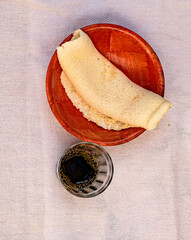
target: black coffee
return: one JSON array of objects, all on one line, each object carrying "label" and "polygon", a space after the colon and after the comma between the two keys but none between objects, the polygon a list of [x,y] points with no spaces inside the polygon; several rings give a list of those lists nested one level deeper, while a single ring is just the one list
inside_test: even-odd
[{"label": "black coffee", "polygon": [[70,179],[71,183],[76,184],[81,184],[86,183],[92,178],[94,174],[94,170],[87,162],[84,158],[83,156],[74,156],[64,161],[61,166],[63,170],[63,173]]},{"label": "black coffee", "polygon": [[74,148],[70,150],[69,150],[61,160],[60,169],[59,169],[62,182],[69,187],[81,189],[90,185],[95,179],[97,172],[97,163],[95,158],[90,152],[85,149],[81,148]]}]

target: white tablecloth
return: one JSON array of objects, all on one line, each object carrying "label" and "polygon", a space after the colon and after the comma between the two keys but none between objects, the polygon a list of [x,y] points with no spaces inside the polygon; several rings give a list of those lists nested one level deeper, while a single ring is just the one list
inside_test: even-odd
[{"label": "white tablecloth", "polygon": [[[0,130],[1,134],[0,147],[1,166],[0,171],[1,186],[0,201],[0,240],[126,240],[191,240],[191,105],[191,4],[191,0],[98,0],[94,1],[78,0],[0,0],[0,91],[1,95],[0,110]],[[164,70],[166,82],[165,97],[173,102],[173,106],[161,123],[159,127],[152,131],[146,132],[131,142],[119,146],[105,147],[112,157],[115,169],[113,181],[104,193],[92,199],[81,199],[71,195],[62,187],[55,174],[55,164],[66,148],[80,140],[66,132],[57,121],[50,110],[46,97],[45,88],[45,80],[47,67],[50,59],[58,44],[77,28],[87,25],[106,22],[124,26],[136,32],[149,42],[160,58]]]}]

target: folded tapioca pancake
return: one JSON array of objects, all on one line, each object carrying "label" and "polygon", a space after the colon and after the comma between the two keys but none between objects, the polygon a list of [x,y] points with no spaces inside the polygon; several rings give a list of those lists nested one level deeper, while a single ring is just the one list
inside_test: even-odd
[{"label": "folded tapioca pancake", "polygon": [[75,107],[81,112],[82,112],[83,116],[90,121],[95,122],[97,125],[109,130],[119,130],[127,128],[132,127],[131,125],[124,123],[121,122],[111,118],[99,112],[86,103],[83,99],[77,92],[68,79],[64,71],[62,71],[61,76],[61,82],[63,86],[65,89],[67,95]]},{"label": "folded tapioca pancake", "polygon": [[[142,127],[148,130],[154,129],[165,113],[169,110],[171,103],[160,96],[139,86],[133,82],[124,74],[103,56],[97,51],[88,35],[81,30],[76,30],[73,35],[71,41],[64,43],[62,46],[57,48],[57,53],[59,61],[64,73],[62,75],[62,83],[65,88],[66,89],[70,83],[71,89],[66,92],[73,103],[80,111],[82,111],[87,119],[95,122],[99,125],[98,121],[93,121],[101,114],[103,121],[106,117],[105,123],[101,125],[103,127],[107,129],[114,129],[118,130],[133,126]],[[81,110],[79,106],[79,101],[73,102],[70,92],[75,91],[76,95],[83,101],[90,111],[90,114],[85,114],[86,110]],[[107,122],[108,118],[112,120],[114,124],[120,123],[120,127],[118,129],[109,127],[107,127]]]}]

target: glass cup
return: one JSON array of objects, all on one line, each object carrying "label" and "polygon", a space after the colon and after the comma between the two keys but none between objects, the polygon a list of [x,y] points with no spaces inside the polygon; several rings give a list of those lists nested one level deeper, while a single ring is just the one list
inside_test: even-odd
[{"label": "glass cup", "polygon": [[[59,179],[66,189],[72,194],[76,196],[84,198],[88,198],[96,196],[103,192],[107,188],[110,183],[112,179],[114,170],[112,160],[110,156],[105,149],[96,144],[87,142],[83,142],[76,144],[67,149],[57,164],[57,175]],[[69,159],[74,159],[72,165],[70,165],[69,173],[75,173],[75,169],[78,169],[78,173],[82,173],[85,171],[93,173],[90,179],[85,182],[75,183],[70,179],[72,179],[64,169],[66,169],[66,164]],[[77,166],[75,161],[79,161],[79,159],[83,156],[85,160],[84,170],[81,166]],[[89,168],[93,171],[88,171]]]}]

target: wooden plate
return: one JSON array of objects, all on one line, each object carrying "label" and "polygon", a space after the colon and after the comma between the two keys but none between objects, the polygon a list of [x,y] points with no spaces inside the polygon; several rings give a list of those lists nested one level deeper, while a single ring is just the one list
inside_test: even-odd
[{"label": "wooden plate", "polygon": [[[149,44],[138,35],[130,30],[120,26],[111,24],[96,24],[88,26],[82,28],[82,30],[88,34],[99,52],[103,55],[130,78],[134,82],[141,86],[162,96],[164,95],[164,76],[160,62],[157,56]],[[67,96],[64,89],[61,84],[60,76],[61,72],[61,68],[58,61],[56,50],[48,67],[46,81],[46,90],[49,104],[53,113],[62,126],[70,133],[84,141],[93,142],[102,145],[116,145],[124,143],[133,139],[143,133],[146,129],[138,128],[131,128],[119,131],[106,130],[87,120],[83,116],[73,105]],[[71,33],[61,44],[70,40],[72,36]]]}]

